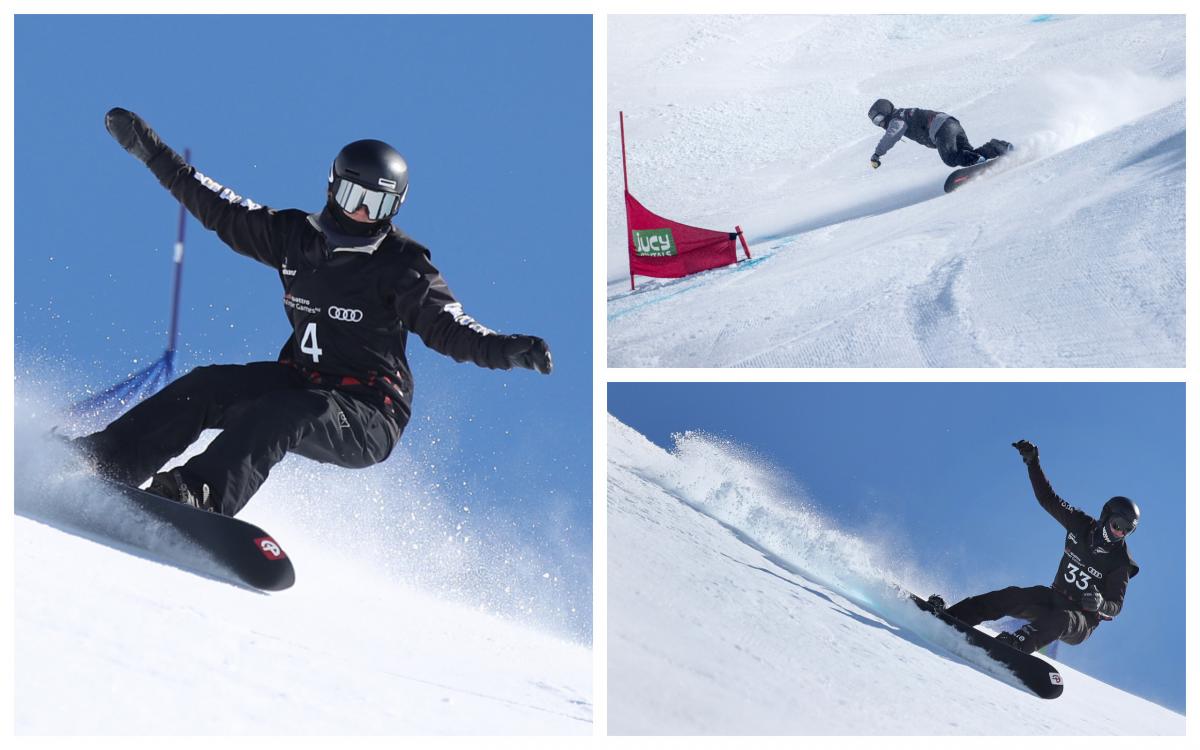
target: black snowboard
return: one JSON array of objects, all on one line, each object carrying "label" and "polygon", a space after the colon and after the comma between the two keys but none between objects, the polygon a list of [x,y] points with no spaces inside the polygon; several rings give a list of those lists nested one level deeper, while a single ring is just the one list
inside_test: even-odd
[{"label": "black snowboard", "polygon": [[950,193],[962,185],[988,172],[1000,162],[1003,157],[997,157],[975,165],[957,169],[951,172],[944,184],[944,192]]},{"label": "black snowboard", "polygon": [[1046,699],[1053,699],[1062,695],[1064,688],[1063,679],[1053,666],[1039,657],[1021,652],[1012,647],[944,612],[936,611],[926,600],[912,594],[908,596],[922,610],[937,617],[965,635],[970,643],[985,650],[993,659],[1007,667],[1020,681],[1039,697]]},{"label": "black snowboard", "polygon": [[252,588],[268,591],[279,591],[292,586],[296,578],[293,565],[278,543],[259,527],[235,518],[186,506],[132,487],[105,481],[106,486],[119,493],[131,503],[155,518],[168,524],[205,551],[219,563],[222,569],[202,572],[218,577],[232,575],[235,580]]}]

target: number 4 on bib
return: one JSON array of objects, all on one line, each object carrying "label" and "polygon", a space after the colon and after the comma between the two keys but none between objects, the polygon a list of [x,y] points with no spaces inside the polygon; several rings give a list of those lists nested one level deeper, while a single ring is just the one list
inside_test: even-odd
[{"label": "number 4 on bib", "polygon": [[301,351],[311,357],[314,363],[319,363],[320,358],[322,351],[318,343],[316,330],[317,324],[311,321],[306,328],[301,343]]}]

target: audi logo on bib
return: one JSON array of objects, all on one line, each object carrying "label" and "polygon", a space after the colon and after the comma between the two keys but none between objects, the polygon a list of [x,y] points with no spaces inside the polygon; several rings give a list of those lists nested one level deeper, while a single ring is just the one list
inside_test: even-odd
[{"label": "audi logo on bib", "polygon": [[361,310],[344,308],[334,306],[328,308],[328,314],[332,319],[344,322],[353,322],[351,323],[361,322],[363,318],[363,313]]}]

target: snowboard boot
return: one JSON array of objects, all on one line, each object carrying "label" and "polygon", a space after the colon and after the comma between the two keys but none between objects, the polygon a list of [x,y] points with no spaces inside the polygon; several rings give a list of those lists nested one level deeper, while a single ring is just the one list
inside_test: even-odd
[{"label": "snowboard boot", "polygon": [[992,139],[977,150],[980,155],[989,160],[993,159],[1013,151],[1013,146],[1008,142],[996,139]]},{"label": "snowboard boot", "polygon": [[943,598],[936,594],[928,596],[927,602],[931,610],[935,614],[940,614],[944,611],[946,606]]},{"label": "snowboard boot", "polygon": [[200,481],[190,480],[178,469],[173,469],[167,472],[155,474],[147,490],[152,494],[198,509],[213,512],[218,512],[216,500],[211,494],[209,485]]},{"label": "snowboard boot", "polygon": [[997,641],[1004,643],[1025,654],[1030,654],[1037,649],[1033,638],[1034,628],[1028,624],[1011,633],[1003,632],[996,636]]}]

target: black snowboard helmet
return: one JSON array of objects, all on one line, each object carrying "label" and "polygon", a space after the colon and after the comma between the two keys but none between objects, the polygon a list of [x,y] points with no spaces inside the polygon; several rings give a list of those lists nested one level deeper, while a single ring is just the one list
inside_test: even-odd
[{"label": "black snowboard helmet", "polygon": [[1123,539],[1135,531],[1139,522],[1140,514],[1138,506],[1129,498],[1122,496],[1115,496],[1106,502],[1102,509],[1099,520],[1100,531],[1105,541],[1111,543]]},{"label": "black snowboard helmet", "polygon": [[868,113],[869,117],[874,124],[883,127],[884,124],[894,111],[894,106],[889,100],[883,99],[878,99],[870,107]]},{"label": "black snowboard helmet", "polygon": [[352,213],[365,205],[371,222],[388,222],[396,214],[406,197],[408,186],[408,172],[406,162],[399,152],[388,144],[378,140],[367,139],[353,142],[345,146],[336,156],[329,173],[328,200],[332,205],[348,213]]}]

